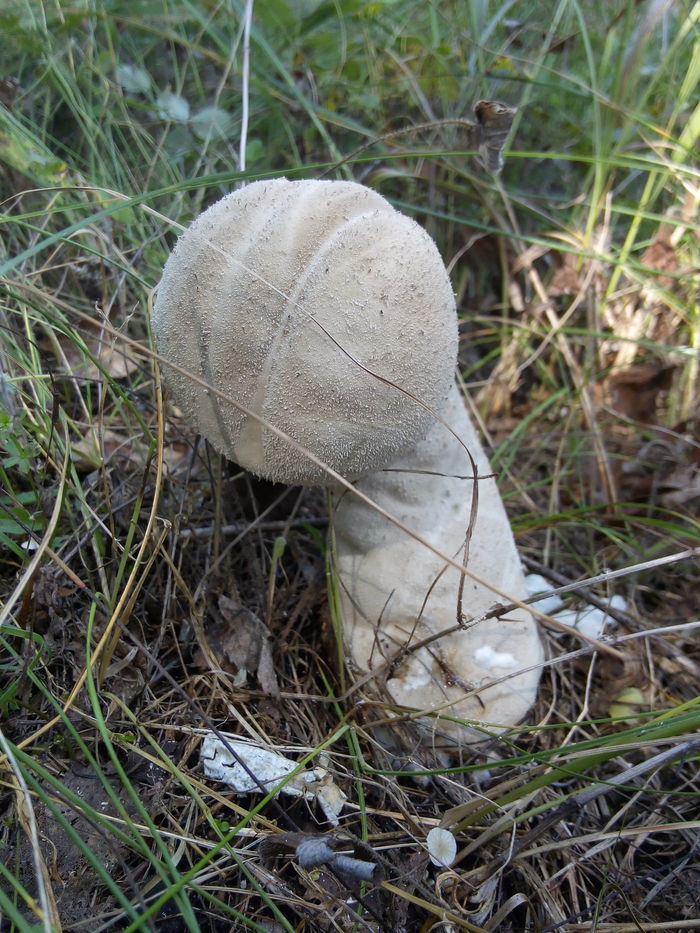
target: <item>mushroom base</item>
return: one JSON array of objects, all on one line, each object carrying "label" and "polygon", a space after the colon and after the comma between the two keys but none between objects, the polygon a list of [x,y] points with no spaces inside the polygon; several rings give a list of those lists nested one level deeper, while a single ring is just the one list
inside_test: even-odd
[{"label": "mushroom base", "polygon": [[[494,478],[478,479],[478,508],[469,547],[462,599],[463,627],[456,627],[460,572],[349,492],[335,494],[334,527],[344,635],[349,664],[357,675],[371,673],[366,683],[387,700],[397,715],[416,710],[425,740],[442,749],[475,742],[520,722],[534,703],[543,655],[537,628],[529,611],[518,608],[497,618],[480,618],[496,605],[526,598],[524,577],[510,527]],[[486,476],[491,469],[455,385],[441,414],[461,440],[462,444],[438,421],[411,455],[357,482],[358,488],[422,539],[462,564],[474,483],[466,446],[476,463],[479,476]]]}]

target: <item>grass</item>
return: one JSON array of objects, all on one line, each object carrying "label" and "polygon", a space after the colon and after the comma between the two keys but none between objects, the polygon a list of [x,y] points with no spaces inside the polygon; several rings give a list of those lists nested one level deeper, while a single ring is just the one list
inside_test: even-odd
[{"label": "grass", "polygon": [[[20,0],[0,16],[6,47],[0,114],[2,221],[0,245],[0,755],[0,910],[3,930],[509,930],[564,931],[690,930],[700,926],[698,755],[700,674],[698,646],[699,448],[698,172],[700,24],[698,4],[548,2],[545,17],[525,3],[271,2],[254,6],[247,73],[243,4],[141,3]],[[326,570],[325,502],[310,490],[281,491],[253,481],[192,437],[160,395],[147,322],[151,293],[177,232],[207,205],[240,182],[270,175],[318,176],[354,178],[375,187],[427,227],[449,265],[462,319],[461,375],[486,438],[525,562],[558,580],[589,583],[589,599],[625,596],[606,654],[554,629],[542,631],[549,653],[537,706],[527,724],[450,763],[414,759],[426,779],[400,771],[374,732],[387,710],[348,694],[333,622],[334,579]],[[237,797],[203,777],[197,755],[204,731],[220,728],[280,748],[304,766],[322,765],[349,797],[342,819],[343,845],[382,864],[383,882],[350,884],[322,868],[305,872],[290,859],[294,832],[329,829],[314,802],[262,793]],[[480,170],[454,121],[484,97],[519,108],[503,171],[497,179]],[[226,659],[224,595],[269,626],[278,697]],[[453,869],[435,869],[428,860],[424,835],[438,824],[456,833],[459,858]],[[262,838],[280,845],[268,859],[257,848]],[[434,128],[395,135],[425,122]]]}]

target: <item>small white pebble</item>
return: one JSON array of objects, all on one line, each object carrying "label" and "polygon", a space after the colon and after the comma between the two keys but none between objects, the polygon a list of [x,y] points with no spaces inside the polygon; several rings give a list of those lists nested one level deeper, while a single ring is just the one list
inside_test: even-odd
[{"label": "small white pebble", "polygon": [[581,617],[582,613],[580,610],[570,609],[565,609],[557,613],[556,620],[572,628],[576,628],[577,621]]}]

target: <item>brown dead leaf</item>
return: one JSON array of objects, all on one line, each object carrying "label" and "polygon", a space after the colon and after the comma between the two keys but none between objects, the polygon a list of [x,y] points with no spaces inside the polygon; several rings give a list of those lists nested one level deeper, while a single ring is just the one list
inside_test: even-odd
[{"label": "brown dead leaf", "polygon": [[645,661],[644,650],[637,642],[630,642],[624,647],[624,661],[611,657],[600,657],[596,666],[595,688],[591,697],[591,714],[601,718],[608,715],[608,709],[623,690],[633,688],[639,690],[649,704],[651,697],[650,686]]},{"label": "brown dead leaf", "polygon": [[500,102],[481,100],[475,106],[474,110],[479,128],[479,154],[481,162],[487,170],[493,173],[499,172],[503,164],[502,149],[512,125],[516,111]]},{"label": "brown dead leaf", "polygon": [[491,417],[489,412],[487,423],[489,435],[492,439],[495,446],[503,443],[522,422],[522,418],[509,414]]},{"label": "brown dead leaf", "polygon": [[[642,264],[652,269],[665,272],[674,273],[678,271],[679,265],[676,251],[668,238],[659,234],[650,245],[646,248],[641,257]],[[673,278],[668,275],[661,275],[656,278],[656,284],[668,289],[673,283]]]},{"label": "brown dead leaf", "polygon": [[652,363],[639,363],[625,369],[612,372],[608,377],[606,383],[610,396],[610,404],[613,409],[631,420],[645,424],[656,423],[657,404],[659,393],[670,390],[675,367]]},{"label": "brown dead leaf", "polygon": [[130,376],[143,365],[142,360],[134,354],[134,350],[113,333],[108,331],[97,316],[95,321],[81,320],[79,329],[85,347],[95,362],[85,352],[84,347],[69,338],[58,335],[57,339],[60,344],[59,369],[75,378],[97,381],[103,380],[106,375],[115,380],[122,380]]},{"label": "brown dead leaf", "polygon": [[141,365],[140,361],[134,358],[129,348],[111,340],[110,344],[101,344],[97,357],[100,367],[93,365],[88,366],[88,378],[99,379],[105,373],[115,380],[125,379],[136,371]]},{"label": "brown dead leaf", "polygon": [[689,465],[678,467],[662,480],[660,500],[665,507],[674,510],[689,510],[696,511],[700,501],[700,469],[695,465]]},{"label": "brown dead leaf", "polygon": [[165,445],[163,449],[162,460],[167,474],[171,476],[176,475],[181,468],[187,467],[189,462],[186,458],[190,449],[188,445],[181,441],[174,441]]},{"label": "brown dead leaf", "polygon": [[19,85],[17,77],[11,76],[5,76],[0,79],[0,103],[10,111],[13,107]]},{"label": "brown dead leaf", "polygon": [[71,445],[71,456],[73,464],[79,472],[89,472],[103,465],[113,465],[117,463],[122,466],[129,464],[142,468],[147,458],[147,452],[144,444],[138,438],[128,437],[110,429],[101,430],[95,427],[89,427],[82,438]]},{"label": "brown dead leaf", "polygon": [[[262,621],[252,612],[235,600],[222,594],[219,599],[218,607],[220,615],[218,619],[210,618],[205,625],[204,632],[212,654],[219,660],[222,670],[237,675],[244,681],[248,672],[254,671],[259,685],[264,692],[278,699],[280,691],[274,668],[269,631]],[[203,656],[198,656],[196,662],[201,667],[204,662]]]},{"label": "brown dead leaf", "polygon": [[522,48],[531,40],[533,35],[537,35],[542,42],[546,41],[550,43],[547,49],[547,53],[555,53],[560,54],[574,43],[579,33],[559,34],[551,35],[539,26],[514,18],[507,18],[503,20],[503,25],[507,27],[510,33],[508,45],[512,48]]},{"label": "brown dead leaf", "polygon": [[654,437],[640,444],[636,452],[629,454],[619,468],[619,486],[622,496],[631,501],[647,501],[653,499],[669,509],[697,514],[700,503],[700,439],[697,435],[697,425],[691,421],[684,421],[669,431],[658,429]]},{"label": "brown dead leaf", "polygon": [[577,267],[578,257],[573,253],[559,253],[558,258],[558,264],[550,281],[547,288],[548,296],[553,297],[575,294],[579,292],[582,286],[582,277]]}]

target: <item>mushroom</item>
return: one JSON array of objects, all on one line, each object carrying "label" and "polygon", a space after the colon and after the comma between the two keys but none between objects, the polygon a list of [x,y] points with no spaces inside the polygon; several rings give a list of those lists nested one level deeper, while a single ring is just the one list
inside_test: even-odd
[{"label": "mushroom", "polygon": [[[438,250],[426,231],[372,190],[353,182],[277,179],[253,183],[210,206],[179,239],[164,268],[153,311],[152,328],[170,392],[190,424],[222,454],[261,477],[284,483],[330,486],[333,492],[332,523],[346,657],[352,674],[396,706],[420,711],[423,738],[441,746],[471,742],[522,720],[535,698],[543,652],[535,625],[527,609],[512,609],[499,618],[481,619],[497,603],[526,598],[524,578],[506,513],[487,461],[455,383],[457,324],[453,291]],[[460,607],[469,624],[457,627],[460,584],[464,580]],[[476,518],[470,523],[472,493],[478,487]],[[470,527],[468,555],[463,547]]]}]

